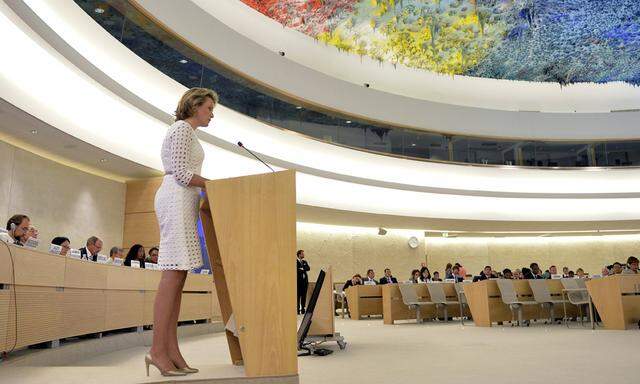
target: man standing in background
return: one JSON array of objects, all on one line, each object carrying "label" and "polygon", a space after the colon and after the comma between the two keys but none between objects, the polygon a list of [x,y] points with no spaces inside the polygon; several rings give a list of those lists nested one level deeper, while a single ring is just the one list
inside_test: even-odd
[{"label": "man standing in background", "polygon": [[306,296],[308,286],[308,275],[307,273],[310,269],[309,265],[305,259],[304,250],[298,250],[297,253],[297,314],[305,314]]}]

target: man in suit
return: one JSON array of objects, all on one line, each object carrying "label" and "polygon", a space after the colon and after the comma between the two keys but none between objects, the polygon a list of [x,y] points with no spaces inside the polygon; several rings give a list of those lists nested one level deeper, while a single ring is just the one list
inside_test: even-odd
[{"label": "man in suit", "polygon": [[298,250],[297,253],[297,314],[305,314],[306,297],[308,286],[308,275],[307,273],[310,269],[310,267],[306,260],[304,260],[304,250]]},{"label": "man in suit", "polygon": [[498,277],[494,274],[494,273],[491,267],[492,266],[485,266],[482,272],[477,276],[477,280],[475,277],[473,281],[480,281]]},{"label": "man in suit", "polygon": [[81,259],[84,259],[96,262],[98,253],[102,250],[103,243],[100,239],[95,236],[91,236],[86,242],[86,246],[79,249],[81,255]]},{"label": "man in suit", "polygon": [[377,285],[378,283],[379,282],[375,280],[375,272],[372,270],[374,269],[368,269],[367,274],[367,275],[363,280],[363,284],[366,285]]},{"label": "man in suit", "polygon": [[538,264],[538,263],[534,263],[536,262],[530,264],[530,269],[534,277],[532,278],[535,279],[543,279],[543,273]]},{"label": "man in suit", "polygon": [[397,283],[397,279],[394,277],[393,277],[389,268],[385,268],[384,273],[384,277],[381,278],[379,283],[382,285],[383,284],[388,284]]}]

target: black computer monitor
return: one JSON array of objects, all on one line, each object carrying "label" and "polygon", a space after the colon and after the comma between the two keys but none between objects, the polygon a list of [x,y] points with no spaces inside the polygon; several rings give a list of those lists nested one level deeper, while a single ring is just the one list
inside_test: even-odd
[{"label": "black computer monitor", "polygon": [[297,333],[297,344],[300,351],[303,347],[304,341],[307,335],[312,322],[313,313],[325,278],[326,273],[322,270],[320,270],[316,283],[308,304],[302,321]]}]

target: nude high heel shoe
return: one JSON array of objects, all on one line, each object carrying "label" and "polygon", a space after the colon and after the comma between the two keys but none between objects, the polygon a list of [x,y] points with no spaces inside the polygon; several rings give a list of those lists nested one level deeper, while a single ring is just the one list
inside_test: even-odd
[{"label": "nude high heel shoe", "polygon": [[186,366],[186,367],[177,369],[179,372],[183,372],[186,374],[198,373],[199,371],[199,369],[188,367],[190,366]]},{"label": "nude high heel shoe", "polygon": [[188,373],[181,371],[175,371],[171,370],[167,371],[162,371],[156,364],[152,359],[150,355],[146,354],[145,357],[146,374],[149,376],[149,366],[152,365],[156,367],[160,372],[162,376],[184,376]]}]

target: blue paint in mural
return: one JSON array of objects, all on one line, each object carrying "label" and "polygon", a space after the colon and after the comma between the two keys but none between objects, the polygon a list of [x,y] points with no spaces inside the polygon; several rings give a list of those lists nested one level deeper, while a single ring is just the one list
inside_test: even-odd
[{"label": "blue paint in mural", "polygon": [[640,84],[640,0],[541,0],[539,1],[514,1],[514,3],[528,3],[529,5],[517,11],[517,15],[506,18],[507,23],[512,25],[505,39],[491,49],[477,65],[465,73],[466,75],[504,79],[536,81],[552,81],[561,83],[590,82],[602,83],[614,81],[624,81],[636,85]]}]

